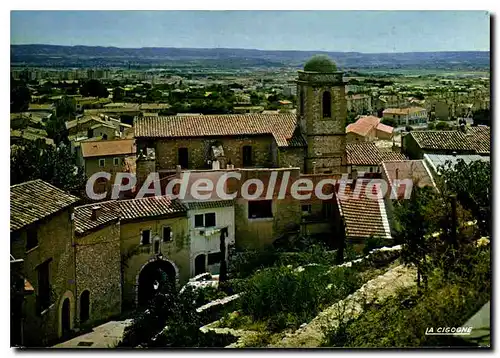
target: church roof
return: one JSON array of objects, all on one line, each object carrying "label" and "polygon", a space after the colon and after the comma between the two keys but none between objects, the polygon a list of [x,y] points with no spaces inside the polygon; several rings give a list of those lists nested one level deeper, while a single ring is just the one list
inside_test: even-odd
[{"label": "church roof", "polygon": [[328,56],[324,55],[316,55],[307,61],[304,66],[304,71],[310,72],[331,73],[337,71],[337,67],[334,61],[331,60]]},{"label": "church roof", "polygon": [[145,117],[136,117],[134,122],[135,136],[137,138],[206,137],[256,135],[272,135],[279,147],[301,146],[305,146],[305,139],[298,133],[296,133],[297,124],[296,115],[287,113],[285,114],[274,114],[270,115],[254,114],[205,115],[189,116],[167,116]]}]

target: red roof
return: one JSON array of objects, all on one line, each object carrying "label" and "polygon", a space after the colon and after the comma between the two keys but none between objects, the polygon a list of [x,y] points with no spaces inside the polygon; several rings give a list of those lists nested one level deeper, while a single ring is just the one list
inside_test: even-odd
[{"label": "red roof", "polygon": [[[263,135],[268,134],[274,137],[278,146],[282,147],[293,146],[292,139],[297,125],[297,120],[295,114],[274,114],[270,115],[256,114],[248,114],[234,115],[229,115],[168,116],[146,117],[139,117],[134,120],[135,138],[195,137],[220,136]],[[303,144],[304,140],[299,140]]]},{"label": "red roof", "polygon": [[349,124],[346,128],[346,133],[354,133],[362,136],[366,136],[369,132],[371,130],[379,124],[381,119],[377,117],[373,116],[363,116],[365,117],[360,117],[355,123]]},{"label": "red roof", "polygon": [[92,157],[97,157],[117,155],[133,155],[136,153],[135,142],[133,139],[122,139],[120,140],[107,140],[84,142],[81,143],[82,156],[85,158]]}]

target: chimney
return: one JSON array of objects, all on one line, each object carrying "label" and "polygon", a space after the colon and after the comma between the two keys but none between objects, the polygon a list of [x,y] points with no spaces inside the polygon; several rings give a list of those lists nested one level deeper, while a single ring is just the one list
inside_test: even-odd
[{"label": "chimney", "polygon": [[91,220],[96,221],[98,220],[99,215],[101,207],[99,206],[93,206],[92,209]]}]

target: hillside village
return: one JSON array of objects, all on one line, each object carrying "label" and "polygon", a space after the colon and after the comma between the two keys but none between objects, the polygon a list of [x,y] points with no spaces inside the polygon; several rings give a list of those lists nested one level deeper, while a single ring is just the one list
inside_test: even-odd
[{"label": "hillside village", "polygon": [[[484,257],[489,256],[490,216],[489,193],[491,139],[490,120],[490,81],[488,77],[448,76],[380,76],[340,70],[333,60],[318,55],[307,61],[302,69],[263,72],[202,74],[198,73],[168,74],[157,71],[102,69],[75,70],[11,69],[11,178],[10,197],[12,302],[11,344],[16,346],[105,347],[109,345],[141,347],[183,344],[165,322],[154,322],[145,312],[162,308],[158,294],[170,289],[171,306],[193,309],[201,318],[172,317],[192,324],[201,341],[224,347],[314,347],[356,344],[333,330],[339,325],[347,330],[363,321],[353,321],[344,327],[337,315],[326,333],[323,328],[344,304],[355,317],[377,313],[360,299],[381,304],[400,298],[396,285],[412,294],[437,282],[429,262],[444,260],[443,245],[460,241],[453,273],[468,262],[480,262],[473,274],[481,278],[467,302],[476,301],[465,308],[458,306],[455,326],[461,326],[489,301],[488,271]],[[154,195],[175,187],[185,177],[215,180],[228,173],[237,174],[239,179],[226,181],[224,190],[232,199],[209,196],[203,199],[170,195]],[[305,198],[298,198],[293,183],[307,181],[324,188]],[[196,307],[191,307],[181,299],[180,291],[207,292]],[[478,172],[489,194],[458,186],[471,184],[469,175]],[[373,197],[369,180],[381,180],[389,185],[385,195]],[[108,341],[98,328],[109,323],[121,328],[118,337]],[[259,180],[270,191],[254,190],[250,199],[242,195],[251,180]],[[422,238],[433,250],[419,242],[410,259],[405,256],[412,244],[411,237]],[[435,224],[416,225],[412,220],[434,220],[446,220],[446,230]],[[149,322],[157,331],[143,333],[132,322]],[[280,279],[296,282],[296,291],[281,290]],[[400,181],[412,182],[414,194],[408,199]],[[415,210],[416,205],[437,205],[435,210]],[[309,292],[312,304],[305,298],[295,297],[296,292]],[[290,307],[277,308],[279,300],[288,300]],[[89,191],[101,196],[99,200],[88,198]],[[266,289],[277,287],[273,297]],[[456,340],[449,344],[471,344]]]}]

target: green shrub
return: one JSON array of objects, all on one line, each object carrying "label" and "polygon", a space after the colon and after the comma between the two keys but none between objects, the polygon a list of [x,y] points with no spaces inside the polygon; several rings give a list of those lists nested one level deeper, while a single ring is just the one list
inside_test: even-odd
[{"label": "green shrub", "polygon": [[360,286],[360,281],[354,270],[346,268],[336,268],[330,271],[328,267],[320,266],[313,266],[307,267],[302,270],[296,270],[289,267],[282,266],[265,269],[255,274],[248,280],[245,290],[246,294],[241,297],[241,312],[248,315],[254,320],[268,320],[272,331],[278,330],[288,327],[295,327],[311,319],[326,305],[330,304],[339,299],[343,298],[355,290]]},{"label": "green shrub", "polygon": [[428,336],[424,334],[428,327],[461,326],[491,298],[491,278],[490,255],[489,250],[485,249],[462,255],[457,261],[455,270],[446,273],[438,269],[434,270],[433,274],[429,279],[429,287],[419,296],[407,290],[401,292],[395,297],[389,299],[381,305],[372,305],[356,319],[348,321],[325,335],[325,346],[346,347],[363,347],[367,348],[392,347],[456,346],[468,344],[451,336]]}]

